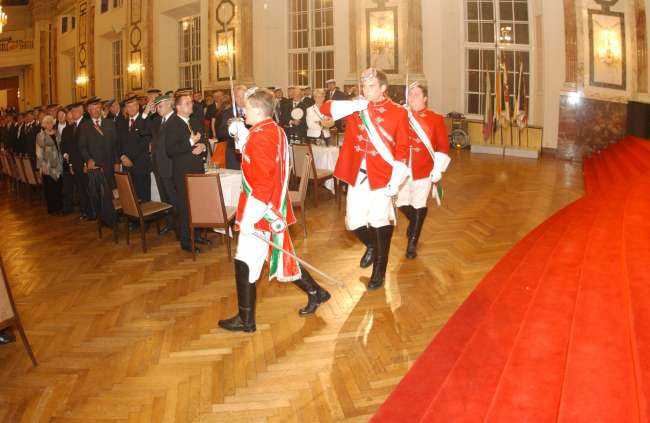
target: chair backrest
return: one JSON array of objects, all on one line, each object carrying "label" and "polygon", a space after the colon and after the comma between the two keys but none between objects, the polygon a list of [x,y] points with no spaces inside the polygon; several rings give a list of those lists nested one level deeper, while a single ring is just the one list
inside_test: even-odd
[{"label": "chair backrest", "polygon": [[209,174],[186,174],[185,177],[190,224],[201,227],[214,226],[212,227],[226,226],[227,222],[227,215],[219,173],[211,173]]},{"label": "chair backrest", "polygon": [[23,167],[22,160],[21,156],[17,155],[14,158],[15,166],[17,173],[18,178],[20,182],[27,183],[25,176],[24,168]]},{"label": "chair backrest", "polygon": [[0,154],[0,162],[2,169],[2,173],[8,176],[12,176],[7,162],[7,155],[6,151],[1,151]]},{"label": "chair backrest", "polygon": [[306,154],[303,165],[303,172],[302,172],[298,190],[300,203],[304,205],[305,197],[306,199],[307,190],[310,178],[310,169],[312,168],[312,164],[313,160],[311,154]]},{"label": "chair backrest", "polygon": [[30,158],[25,156],[22,159],[23,166],[26,182],[31,185],[38,185],[38,182],[33,168],[32,163]]},{"label": "chair backrest", "polygon": [[[309,154],[313,156],[310,144],[292,144],[293,157],[294,167],[293,165],[295,175],[303,175],[303,168],[305,164],[305,157]],[[311,170],[309,177],[315,177],[315,173]]]},{"label": "chair backrest", "polygon": [[115,179],[123,214],[132,217],[138,218],[142,217],[142,214],[137,197],[130,174],[121,172],[115,172]]}]

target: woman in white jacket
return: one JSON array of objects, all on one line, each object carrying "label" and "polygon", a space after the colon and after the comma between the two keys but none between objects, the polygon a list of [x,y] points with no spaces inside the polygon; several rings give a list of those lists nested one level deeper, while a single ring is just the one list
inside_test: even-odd
[{"label": "woman in white jacket", "polygon": [[334,121],[328,117],[320,113],[320,108],[325,99],[325,91],[322,89],[316,89],[313,93],[313,97],[315,104],[306,109],[307,136],[308,142],[312,143],[321,144],[321,143],[328,144],[330,137],[330,133],[329,129],[334,125]]}]

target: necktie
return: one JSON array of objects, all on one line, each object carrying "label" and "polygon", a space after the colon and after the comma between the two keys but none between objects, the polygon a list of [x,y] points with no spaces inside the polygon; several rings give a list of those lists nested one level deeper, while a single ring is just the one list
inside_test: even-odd
[{"label": "necktie", "polygon": [[99,120],[95,120],[94,123],[95,121],[95,125],[98,129],[100,127],[99,122]]},{"label": "necktie", "polygon": [[132,117],[130,120],[129,128],[130,130],[133,126],[134,124],[134,120]]}]

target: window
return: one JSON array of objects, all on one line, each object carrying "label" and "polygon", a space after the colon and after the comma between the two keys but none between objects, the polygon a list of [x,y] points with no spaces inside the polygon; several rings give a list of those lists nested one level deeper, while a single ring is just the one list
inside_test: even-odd
[{"label": "window", "polygon": [[122,7],[123,1],[124,0],[113,0],[113,8],[117,8]]},{"label": "window", "polygon": [[179,23],[179,63],[180,87],[190,87],[196,91],[201,91],[201,70],[200,19],[199,15],[182,19]]},{"label": "window", "polygon": [[325,87],[325,81],[334,77],[334,37],[333,14],[333,0],[290,0],[289,11],[289,19],[290,23],[289,30],[289,67],[290,71],[289,80],[291,85],[307,85],[317,88]]},{"label": "window", "polygon": [[76,27],[76,18],[77,17],[73,16],[71,18],[71,28],[73,31]]},{"label": "window", "polygon": [[104,13],[108,11],[109,5],[109,1],[107,0],[100,0],[100,13]]},{"label": "window", "polygon": [[122,40],[116,40],[112,42],[112,64],[113,86],[113,94],[114,98],[118,101],[123,98],[124,92],[123,66],[122,53]]},{"label": "window", "polygon": [[[528,0],[465,0],[465,61],[466,65],[465,94],[465,113],[472,115],[480,115],[484,114],[487,79],[489,77],[492,98],[494,98],[496,70],[497,66],[507,71],[507,87],[511,105],[515,102],[515,90],[521,90],[525,95],[524,102],[529,98],[530,68],[530,50]],[[518,77],[521,68],[522,72],[521,88],[517,87]]]},{"label": "window", "polygon": [[64,34],[68,31],[68,17],[66,16],[62,16],[61,21],[61,33]]}]

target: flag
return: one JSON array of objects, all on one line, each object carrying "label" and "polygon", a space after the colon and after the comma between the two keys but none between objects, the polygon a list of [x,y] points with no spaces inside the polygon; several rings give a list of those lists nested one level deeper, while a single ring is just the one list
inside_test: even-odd
[{"label": "flag", "polygon": [[512,117],[511,112],[510,94],[509,90],[508,77],[507,67],[506,63],[502,63],[502,78],[503,90],[504,108],[504,112],[502,115],[502,125],[506,128],[510,126]]},{"label": "flag", "polygon": [[491,136],[493,131],[494,121],[494,117],[493,102],[491,94],[491,84],[490,75],[489,71],[486,71],[486,81],[485,100],[484,113],[483,134],[484,140],[488,140]]},{"label": "flag", "polygon": [[500,69],[501,69],[500,57],[497,61],[497,66],[495,70],[495,109],[494,118],[495,122],[494,129],[500,127],[502,114],[502,92],[501,73]]}]

